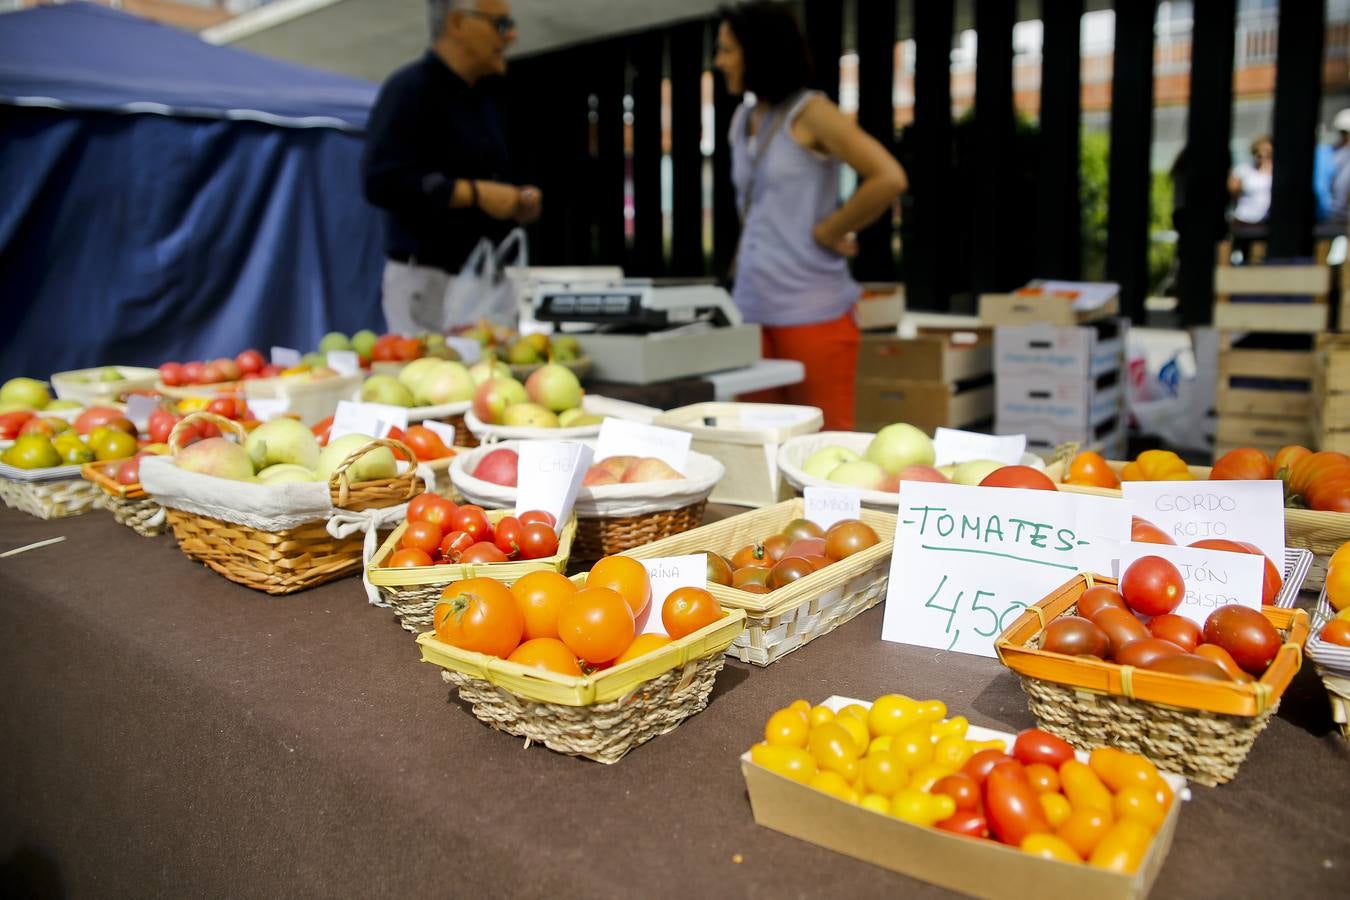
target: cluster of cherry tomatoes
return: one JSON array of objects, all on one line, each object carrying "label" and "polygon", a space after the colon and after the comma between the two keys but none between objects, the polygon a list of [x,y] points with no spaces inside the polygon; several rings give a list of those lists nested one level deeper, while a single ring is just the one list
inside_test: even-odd
[{"label": "cluster of cherry tomatoes", "polygon": [[1092,751],[1086,764],[1078,759],[1069,743],[1036,728],[1019,733],[1009,754],[1004,740],[978,741],[967,739],[968,721],[962,716],[947,718],[945,703],[888,693],[870,705],[850,704],[837,712],[799,700],[773,713],[765,726],[764,741],[751,747],[751,759],[772,771],[878,813],[978,839],[992,839],[1039,857],[1089,864],[1115,872],[1130,873],[1138,868],[1174,800],[1171,788],[1147,759],[1109,747]]},{"label": "cluster of cherry tomatoes", "polygon": [[209,361],[193,361],[185,363],[167,362],[159,366],[160,379],[167,386],[191,385],[225,383],[280,375],[282,367],[269,363],[257,349],[246,349],[233,358],[224,357]]},{"label": "cluster of cherry tomatoes", "polygon": [[768,593],[878,543],[879,539],[872,527],[857,519],[839,521],[826,530],[809,519],[799,518],[791,521],[778,533],[741,548],[729,558],[707,551],[709,581],[752,593]]},{"label": "cluster of cherry tomatoes", "polygon": [[493,578],[477,577],[448,584],[433,612],[436,636],[453,646],[563,675],[578,676],[630,661],[716,622],[726,614],[710,593],[699,587],[678,588],[667,597],[659,613],[666,633],[641,633],[649,615],[653,615],[651,583],[644,565],[631,557],[611,556],[596,562],[581,586],[555,571],[531,572],[508,586]]},{"label": "cluster of cherry tomatoes", "polygon": [[440,564],[477,564],[548,558],[557,553],[559,541],[554,517],[546,511],[532,510],[524,512],[519,516],[503,516],[494,525],[483,508],[475,505],[460,506],[445,498],[426,491],[409,502],[406,525],[398,548],[385,565],[392,568],[426,566]]},{"label": "cluster of cherry tomatoes", "polygon": [[[395,426],[386,434],[389,439],[402,442],[412,450],[418,463],[453,457],[457,452],[446,444],[440,435],[425,425],[416,424],[411,426],[405,431]],[[311,430],[321,447],[328,445],[334,417],[328,416],[311,426]]]},{"label": "cluster of cherry tomatoes", "polygon": [[1047,625],[1041,636],[1042,650],[1073,656],[1090,656],[1148,670],[1218,681],[1250,681],[1263,674],[1280,649],[1283,640],[1268,619],[1253,608],[1235,605],[1222,606],[1210,613],[1203,628],[1187,618],[1173,613],[1186,593],[1182,575],[1170,561],[1156,556],[1145,556],[1130,565],[1120,579],[1119,590],[1100,585],[1089,588],[1078,598],[1077,615],[1061,616]]}]

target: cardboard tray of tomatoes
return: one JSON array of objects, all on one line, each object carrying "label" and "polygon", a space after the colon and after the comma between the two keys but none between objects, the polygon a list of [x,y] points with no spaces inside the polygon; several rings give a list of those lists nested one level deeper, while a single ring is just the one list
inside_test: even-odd
[{"label": "cardboard tray of tomatoes", "polygon": [[1029,644],[1049,622],[1075,607],[1078,599],[1091,585],[1118,586],[1116,579],[1081,572],[1032,607],[1028,607],[995,641],[995,649],[1002,663],[1020,675],[1101,694],[1107,694],[1184,709],[1244,717],[1258,716],[1273,708],[1301,666],[1303,649],[1310,630],[1309,616],[1304,610],[1263,606],[1261,612],[1284,637],[1284,643],[1260,680],[1246,683],[1209,681],[1169,673],[1148,671],[1088,657],[1050,653]]},{"label": "cardboard tray of tomatoes", "polygon": [[[1172,843],[1182,802],[1173,802],[1134,874],[1123,874],[1085,864],[1040,858],[996,841],[969,837],[914,823],[853,804],[756,764],[747,750],[739,759],[756,823],[827,849],[950,889],[984,898],[1040,900],[1049,897],[1091,897],[1095,900],[1132,900],[1146,896],[1160,871]],[[1010,749],[1016,736],[971,724],[966,735],[973,740],[1003,740]],[[1178,801],[1191,799],[1184,778],[1163,772]],[[851,704],[871,705],[848,697],[832,696],[822,703],[836,712]],[[1076,754],[1085,763],[1087,753]]]}]

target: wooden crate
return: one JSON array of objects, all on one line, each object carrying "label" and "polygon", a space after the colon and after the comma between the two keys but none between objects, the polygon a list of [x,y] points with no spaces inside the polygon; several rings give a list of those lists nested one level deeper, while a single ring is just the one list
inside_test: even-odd
[{"label": "wooden crate", "polygon": [[1326,265],[1325,247],[1319,244],[1318,255],[1308,264],[1255,264],[1235,267],[1229,264],[1229,244],[1220,244],[1219,261],[1215,271],[1215,302],[1213,324],[1219,331],[1247,331],[1315,334],[1327,329],[1330,317],[1329,295],[1331,286],[1330,268]]},{"label": "wooden crate", "polygon": [[1312,412],[1312,390],[1316,364],[1313,349],[1283,349],[1234,345],[1232,335],[1224,333],[1221,337],[1216,392],[1216,409],[1221,417],[1227,415],[1256,416],[1287,419],[1306,419]]},{"label": "wooden crate", "polygon": [[875,378],[858,378],[855,390],[855,428],[861,431],[874,431],[894,422],[906,422],[931,434],[937,427],[969,429],[992,424],[995,400],[992,376],[962,382],[928,381]]},{"label": "wooden crate", "polygon": [[1350,334],[1325,334],[1319,336],[1315,356],[1312,396],[1312,417],[1317,449],[1350,452]]},{"label": "wooden crate", "polygon": [[899,379],[903,380],[952,383],[969,380],[990,374],[993,368],[993,337],[991,329],[925,328],[913,337],[863,334],[859,349],[857,375],[859,379]]},{"label": "wooden crate", "polygon": [[1231,450],[1241,447],[1254,447],[1272,454],[1287,445],[1298,445],[1309,446],[1313,441],[1312,422],[1308,419],[1288,419],[1251,416],[1221,415],[1218,420],[1215,436],[1214,459],[1218,458]]}]

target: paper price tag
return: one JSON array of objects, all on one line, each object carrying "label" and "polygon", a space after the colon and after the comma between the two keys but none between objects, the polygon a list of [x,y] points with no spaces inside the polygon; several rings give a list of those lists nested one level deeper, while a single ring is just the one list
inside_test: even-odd
[{"label": "paper price tag", "polygon": [[707,554],[700,554],[640,560],[648,573],[652,588],[651,600],[643,615],[647,618],[639,633],[666,633],[661,618],[661,609],[669,594],[681,587],[693,587],[706,588],[707,576]]},{"label": "paper price tag", "polygon": [[354,351],[329,351],[326,356],[327,365],[338,374],[344,376],[357,375],[361,373],[360,360],[359,355]]},{"label": "paper price tag", "polygon": [[809,419],[814,414],[811,410],[784,406],[766,405],[759,406],[751,405],[740,409],[739,427],[746,429],[767,429],[791,427]]},{"label": "paper price tag", "polygon": [[898,522],[882,631],[885,640],[994,657],[993,640],[1024,607],[1032,605],[1081,570],[1109,573],[1130,530],[1129,506],[1118,499],[1021,489],[994,489],[908,481],[899,496]]},{"label": "paper price tag", "polygon": [[271,347],[271,354],[270,359],[271,363],[284,369],[300,365],[302,360],[302,354],[297,350],[290,348],[276,346]]},{"label": "paper price tag", "polygon": [[859,491],[843,488],[829,488],[813,486],[807,486],[804,490],[804,517],[825,529],[839,521],[860,518],[861,506],[861,499]]},{"label": "paper price tag", "polygon": [[127,398],[127,418],[136,426],[139,431],[143,431],[147,428],[149,416],[159,404],[159,398],[142,395],[132,395]]},{"label": "paper price tag", "polygon": [[347,434],[361,434],[379,438],[385,438],[394,427],[407,430],[407,409],[383,404],[340,401],[335,412],[329,440],[331,442]]},{"label": "paper price tag", "polygon": [[1279,567],[1283,564],[1285,548],[1284,519],[1284,486],[1281,480],[1246,481],[1161,481],[1157,482],[1129,481],[1122,484],[1123,497],[1130,503],[1133,514],[1150,521],[1181,546],[1203,539],[1226,539],[1253,543]]},{"label": "paper price tag", "polygon": [[519,445],[518,454],[516,516],[530,509],[540,509],[551,513],[559,524],[559,529],[570,514],[583,478],[595,452],[589,446],[574,442],[538,441],[525,441]]},{"label": "paper price tag", "polygon": [[1237,604],[1260,610],[1264,579],[1264,559],[1253,554],[1146,543],[1129,542],[1121,548],[1120,571],[1122,576],[1131,564],[1145,556],[1160,556],[1176,565],[1185,583],[1185,597],[1174,612],[1189,619],[1202,627],[1210,614],[1222,605]]},{"label": "paper price tag", "polygon": [[687,432],[607,417],[602,422],[596,444],[595,457],[597,461],[617,456],[655,457],[683,474],[693,434]]},{"label": "paper price tag", "polygon": [[482,347],[476,340],[461,337],[447,336],[445,340],[446,345],[457,352],[462,363],[467,366],[478,361],[482,358]]},{"label": "paper price tag", "polygon": [[454,426],[447,423],[438,421],[433,419],[427,419],[419,423],[440,437],[447,447],[452,447],[456,439],[456,430]]},{"label": "paper price tag", "polygon": [[289,411],[289,400],[284,398],[255,398],[248,401],[248,407],[259,422],[266,422],[283,415]]},{"label": "paper price tag", "polygon": [[1008,465],[1020,464],[1026,448],[1026,435],[991,435],[938,427],[934,437],[935,466],[945,465],[978,459],[986,459],[998,461]]}]

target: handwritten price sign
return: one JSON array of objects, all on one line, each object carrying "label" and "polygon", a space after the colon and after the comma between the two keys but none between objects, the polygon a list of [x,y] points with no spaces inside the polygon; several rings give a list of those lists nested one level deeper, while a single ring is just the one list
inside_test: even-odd
[{"label": "handwritten price sign", "polygon": [[1131,529],[1127,504],[1117,499],[1018,489],[984,488],[908,481],[900,495],[899,517],[882,633],[885,640],[994,657],[993,640],[1021,609],[1034,604],[1081,569],[1108,573]]}]

